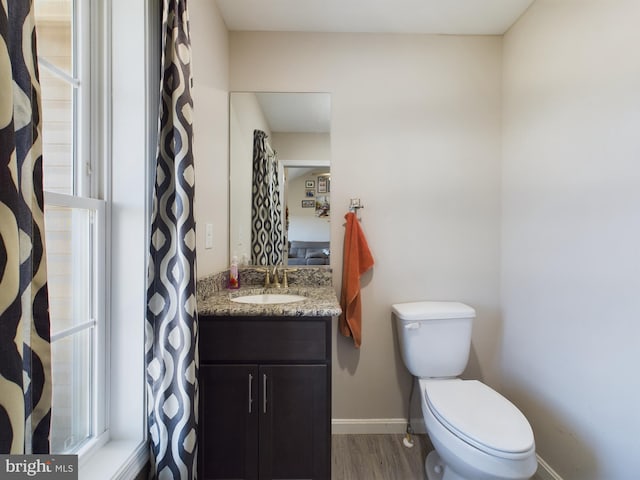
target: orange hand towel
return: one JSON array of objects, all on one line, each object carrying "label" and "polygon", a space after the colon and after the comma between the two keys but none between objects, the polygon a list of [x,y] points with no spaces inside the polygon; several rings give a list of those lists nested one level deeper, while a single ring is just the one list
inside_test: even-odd
[{"label": "orange hand towel", "polygon": [[374,261],[366,240],[355,214],[350,212],[345,215],[346,223],[344,246],[341,299],[340,304],[342,309],[342,313],[339,319],[339,330],[344,336],[353,337],[355,347],[360,349],[361,341],[361,315],[360,276],[373,266]]}]

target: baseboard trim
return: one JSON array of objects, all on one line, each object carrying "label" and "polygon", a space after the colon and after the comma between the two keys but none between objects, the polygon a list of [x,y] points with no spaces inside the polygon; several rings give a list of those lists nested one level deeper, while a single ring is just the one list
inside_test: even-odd
[{"label": "baseboard trim", "polygon": [[536,455],[538,463],[538,468],[536,474],[536,480],[563,480],[561,476],[554,471],[549,465],[540,455]]},{"label": "baseboard trim", "polygon": [[[377,419],[338,419],[334,418],[332,421],[332,434],[402,434],[406,433],[407,425],[407,420],[403,418]],[[425,433],[424,423],[422,419],[412,419],[412,427],[415,433]]]}]

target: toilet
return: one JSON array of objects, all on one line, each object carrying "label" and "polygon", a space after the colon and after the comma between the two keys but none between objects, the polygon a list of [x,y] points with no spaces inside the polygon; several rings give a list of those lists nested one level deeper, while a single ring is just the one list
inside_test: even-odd
[{"label": "toilet", "polygon": [[429,453],[425,461],[425,469],[428,480],[523,480],[531,478],[537,469],[533,432],[525,416],[506,398],[477,380],[464,380],[457,378],[467,366],[471,343],[472,322],[476,311],[470,306],[457,302],[422,301],[392,305],[403,360],[410,373],[419,379],[422,411],[427,431],[435,450]]}]

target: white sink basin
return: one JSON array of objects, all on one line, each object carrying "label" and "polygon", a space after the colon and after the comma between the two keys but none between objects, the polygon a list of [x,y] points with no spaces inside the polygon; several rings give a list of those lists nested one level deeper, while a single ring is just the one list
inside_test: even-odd
[{"label": "white sink basin", "polygon": [[231,298],[231,301],[239,303],[258,304],[269,304],[292,303],[302,301],[306,299],[306,297],[298,295],[290,294],[264,293],[266,294],[262,294],[248,295]]}]

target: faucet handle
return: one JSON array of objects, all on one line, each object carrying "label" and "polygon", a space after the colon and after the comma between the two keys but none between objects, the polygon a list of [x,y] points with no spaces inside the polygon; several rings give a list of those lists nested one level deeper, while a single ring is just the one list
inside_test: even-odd
[{"label": "faucet handle", "polygon": [[282,285],[284,288],[288,288],[288,280],[287,273],[290,272],[288,273],[294,272],[298,270],[297,268],[283,268],[283,281]]},{"label": "faucet handle", "polygon": [[270,278],[269,268],[266,268],[265,271],[266,275],[265,276],[265,280],[264,285],[265,287],[269,287],[271,283]]},{"label": "faucet handle", "polygon": [[271,285],[277,288],[280,288],[280,283],[277,271],[278,267],[276,264],[273,269],[273,277],[274,277],[272,282]]}]

